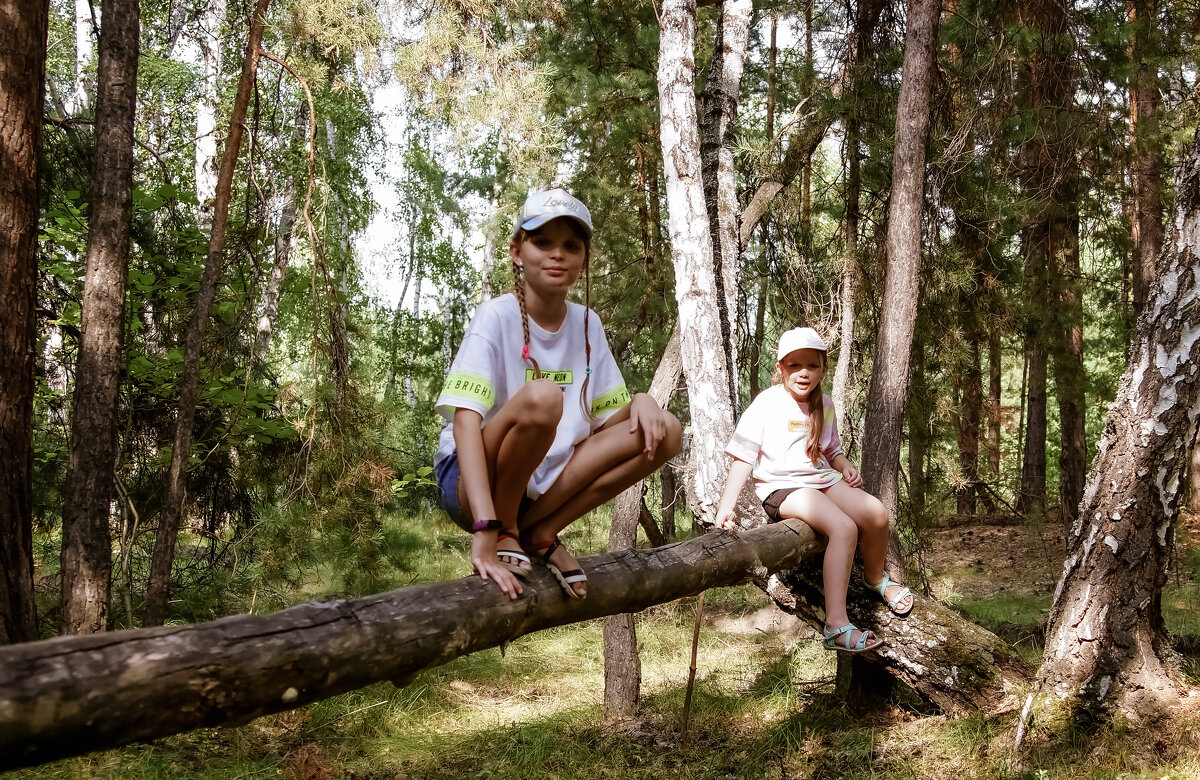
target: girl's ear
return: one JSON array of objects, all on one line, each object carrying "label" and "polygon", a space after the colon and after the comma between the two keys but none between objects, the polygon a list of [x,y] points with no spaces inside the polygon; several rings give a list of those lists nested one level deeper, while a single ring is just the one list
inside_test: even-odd
[{"label": "girl's ear", "polygon": [[521,259],[519,254],[520,246],[519,242],[515,241],[511,241],[509,247],[510,259],[518,265],[521,265]]}]

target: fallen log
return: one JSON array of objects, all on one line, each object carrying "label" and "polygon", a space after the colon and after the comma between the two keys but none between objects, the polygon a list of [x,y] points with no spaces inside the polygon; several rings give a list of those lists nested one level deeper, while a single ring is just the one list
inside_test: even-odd
[{"label": "fallen log", "polygon": [[660,548],[593,555],[580,561],[589,575],[589,596],[583,601],[568,600],[545,568],[530,577],[521,599],[508,600],[495,586],[476,577],[406,588],[357,599],[307,603],[269,616],[233,616],[209,623],[64,637],[0,648],[0,771],[210,726],[241,724],[265,714],[286,710],[386,679],[403,686],[418,672],[470,653],[501,645],[536,630],[645,608],[795,566],[824,547],[807,526],[795,520],[739,534],[719,532]]},{"label": "fallen log", "polygon": [[[404,588],[358,599],[306,603],[269,616],[235,616],[208,623],[65,637],[0,648],[0,772],[209,726],[232,726],[384,680],[403,686],[421,671],[545,628],[641,609],[750,580],[765,588],[780,606],[817,626],[823,617],[819,567],[825,541],[799,520],[734,532],[716,532],[665,547],[591,555],[580,560],[589,577],[589,596],[581,602],[567,599],[547,571],[539,567],[527,582],[524,595],[513,602],[478,577]],[[917,596],[912,614],[901,621],[858,587],[852,589],[852,612],[859,625],[881,631],[889,642],[867,659],[909,685],[920,697],[952,714],[976,710],[994,712],[1030,679],[1030,672],[1001,640],[933,601]]]}]

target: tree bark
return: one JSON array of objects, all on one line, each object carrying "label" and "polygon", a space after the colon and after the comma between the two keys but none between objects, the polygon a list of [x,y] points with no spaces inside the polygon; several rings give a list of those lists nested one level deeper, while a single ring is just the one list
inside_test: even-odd
[{"label": "tree bark", "polygon": [[1136,70],[1129,85],[1130,143],[1131,226],[1133,259],[1132,302],[1135,317],[1139,315],[1154,283],[1154,266],[1162,245],[1163,177],[1163,146],[1159,118],[1160,97],[1158,79],[1157,17],[1158,13],[1158,0],[1126,0],[1130,25],[1130,56]]},{"label": "tree bark", "polygon": [[1155,717],[1178,701],[1178,689],[1168,662],[1169,650],[1161,613],[1161,593],[1167,577],[1189,451],[1200,421],[1200,373],[1194,369],[1200,359],[1200,128],[1178,172],[1176,204],[1169,239],[1156,267],[1156,283],[1139,320],[1135,344],[1111,408],[1088,480],[1081,511],[1068,537],[1068,556],[1049,619],[1045,657],[1039,676],[1041,689],[1067,716],[1086,719],[1119,710],[1128,717]]},{"label": "tree bark", "polygon": [[1047,370],[1046,354],[1039,344],[1033,343],[1027,349],[1027,376],[1025,384],[1025,420],[1020,492],[1017,497],[1016,508],[1018,512],[1024,514],[1034,510],[1040,513],[1044,511],[1045,504],[1047,404],[1046,376]]},{"label": "tree bark", "polygon": [[161,625],[166,615],[171,570],[184,502],[186,467],[189,460],[199,376],[200,354],[212,304],[224,262],[224,242],[232,185],[243,133],[245,116],[254,79],[269,0],[258,0],[252,15],[249,37],[219,174],[207,259],[187,335],[172,456],[147,587],[146,625]]},{"label": "tree bark", "polygon": [[39,198],[38,163],[41,155],[49,2],[0,1],[0,154],[5,163],[0,189],[0,465],[0,608],[0,644],[30,641],[37,638],[32,559],[34,366]]},{"label": "tree bark", "polygon": [[61,562],[62,633],[96,633],[107,629],[112,565],[112,538],[109,527],[110,507],[113,501],[117,445],[117,404],[122,358],[125,289],[128,272],[132,203],[135,107],[140,33],[139,0],[109,0],[103,4],[99,48],[93,177],[79,350],[72,421],[71,449],[64,493]]},{"label": "tree bark", "polygon": [[700,139],[701,164],[713,251],[714,281],[716,285],[716,301],[720,318],[721,342],[730,371],[730,408],[737,410],[737,321],[739,261],[741,248],[738,231],[737,175],[733,156],[740,86],[748,44],[752,4],[750,0],[725,0],[721,6],[714,55],[702,97],[704,126]]},{"label": "tree bark", "polygon": [[987,442],[988,472],[991,477],[998,477],[1000,461],[1000,440],[1002,416],[1001,399],[1001,347],[999,327],[993,323],[989,329],[988,341],[989,390],[987,403],[988,421]]},{"label": "tree bark", "polygon": [[199,223],[202,229],[211,226],[216,205],[215,198],[218,187],[218,172],[213,168],[217,157],[217,122],[220,110],[220,92],[219,87],[223,65],[223,43],[221,35],[226,15],[226,0],[210,0],[199,14],[197,42],[200,50],[201,92],[196,104],[196,130],[194,174],[199,212]]},{"label": "tree bark", "polygon": [[721,294],[713,262],[713,248],[703,188],[694,84],[695,0],[668,0],[662,5],[658,78],[666,196],[679,321],[685,324],[680,333],[680,347],[688,393],[692,425],[691,454],[692,472],[686,486],[692,511],[710,522],[725,478],[723,449],[732,434],[734,417],[733,368],[724,349],[719,301]]},{"label": "tree bark", "polygon": [[[635,715],[640,691],[641,672],[633,614],[623,613],[605,618],[603,631],[604,645],[605,681],[603,712],[606,721],[621,720]],[[635,547],[636,532],[644,505],[643,500],[644,480],[640,480],[619,494],[614,502],[608,550],[614,552]],[[677,321],[655,373],[649,393],[658,405],[665,408],[679,382],[682,371],[680,348],[679,325]]]},{"label": "tree bark", "polygon": [[886,239],[887,273],[879,338],[873,364],[864,430],[862,471],[865,489],[882,500],[894,524],[888,564],[899,565],[899,551],[894,528],[898,498],[897,478],[901,429],[909,371],[909,362],[919,296],[922,211],[926,143],[929,125],[929,103],[940,10],[940,0],[909,0],[905,50],[896,127],[893,178]]}]

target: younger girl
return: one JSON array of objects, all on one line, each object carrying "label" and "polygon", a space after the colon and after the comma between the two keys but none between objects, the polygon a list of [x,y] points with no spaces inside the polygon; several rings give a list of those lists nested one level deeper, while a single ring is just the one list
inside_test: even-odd
[{"label": "younger girl", "polygon": [[442,502],[451,519],[473,535],[471,559],[475,571],[514,599],[523,591],[520,582],[531,569],[529,553],[548,566],[569,598],[584,598],[587,578],[573,555],[558,541],[558,534],[573,521],[661,466],[680,450],[682,431],[678,421],[645,394],[629,395],[597,317],[589,308],[567,301],[568,290],[589,264],[592,223],[587,207],[560,188],[529,195],[521,210],[508,248],[517,289],[477,308],[435,406],[446,420],[434,464]]},{"label": "younger girl", "polygon": [[846,611],[847,589],[856,546],[860,544],[865,568],[864,583],[879,593],[895,615],[906,616],[914,604],[910,591],[891,580],[884,569],[888,537],[888,516],[880,500],[861,490],[861,474],[843,453],[830,397],[824,396],[820,385],[827,367],[826,345],[813,328],[798,328],[785,332],[778,343],[777,366],[783,382],[760,393],[745,411],[725,452],[734,458],[716,515],[718,527],[734,529],[733,508],[747,477],[753,472],[757,494],[771,522],[786,518],[800,518],[828,539],[823,566],[825,609],[824,644],[827,649],[854,652],[872,650],[884,643],[882,639],[851,624]]}]

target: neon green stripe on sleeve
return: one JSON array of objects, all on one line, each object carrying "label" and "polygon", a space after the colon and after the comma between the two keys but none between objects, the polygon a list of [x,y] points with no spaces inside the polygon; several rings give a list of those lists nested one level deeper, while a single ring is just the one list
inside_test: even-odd
[{"label": "neon green stripe on sleeve", "polygon": [[592,416],[598,416],[605,413],[619,409],[630,403],[631,398],[626,386],[623,384],[606,394],[594,400],[591,406]]},{"label": "neon green stripe on sleeve", "polygon": [[448,376],[444,385],[441,395],[476,401],[484,406],[485,410],[490,409],[496,400],[492,383],[484,378],[468,374],[456,373]]}]

